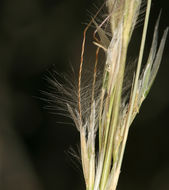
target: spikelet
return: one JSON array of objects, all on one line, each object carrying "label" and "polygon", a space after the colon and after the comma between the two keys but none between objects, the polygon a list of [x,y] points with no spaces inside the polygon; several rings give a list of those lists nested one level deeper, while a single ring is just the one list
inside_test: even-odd
[{"label": "spikelet", "polygon": [[[161,42],[157,51],[157,42],[158,30],[160,15],[157,21],[154,32],[153,40],[147,63],[142,71],[141,68],[150,10],[151,4],[151,0],[147,0],[147,5],[139,56],[136,71],[134,66],[126,66],[126,62],[128,46],[137,21],[142,4],[142,0],[107,0],[98,11],[84,30],[78,80],[75,89],[72,84],[69,88],[65,88],[55,81],[51,80],[51,83],[59,90],[61,90],[66,97],[63,101],[58,97],[60,103],[65,105],[80,133],[80,138],[81,156],[83,172],[86,185],[86,190],[116,190],[118,181],[129,128],[139,110],[142,103],[149,91],[155,78],[159,68],[163,52],[168,31],[168,27],[164,32]],[[96,28],[93,35],[94,41],[96,48],[95,58],[92,79],[83,81],[85,45],[86,41],[86,35],[89,28],[93,23]],[[107,16],[101,23],[97,23],[97,16],[104,6],[108,11]],[[104,66],[103,70],[99,72],[100,56],[100,51],[103,51],[105,55]],[[107,31],[106,26],[109,26],[111,36]]]}]

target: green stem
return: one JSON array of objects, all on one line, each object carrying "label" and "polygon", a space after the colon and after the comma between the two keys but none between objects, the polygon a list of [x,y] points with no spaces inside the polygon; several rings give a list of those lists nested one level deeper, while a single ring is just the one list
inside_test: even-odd
[{"label": "green stem", "polygon": [[[129,129],[129,127],[131,123],[132,116],[134,105],[135,100],[138,86],[138,82],[140,74],[142,59],[143,59],[143,55],[145,44],[146,37],[148,25],[149,18],[151,5],[151,0],[148,0],[147,4],[146,15],[144,23],[143,33],[142,38],[141,45],[140,49],[138,62],[136,74],[133,90],[133,92],[131,92],[131,98],[128,116],[126,123],[122,145],[121,150],[119,157],[119,161],[117,166],[117,170],[116,171],[118,175],[119,175],[121,166],[122,164],[123,157],[126,143]],[[120,176],[118,176],[116,181],[115,184],[115,188],[113,189],[116,189],[118,178]]]},{"label": "green stem", "polygon": [[110,170],[111,162],[112,158],[113,144],[113,140],[115,129],[117,125],[119,112],[120,105],[121,99],[122,88],[125,65],[127,48],[126,46],[123,46],[122,51],[121,59],[121,63],[120,67],[117,81],[115,89],[115,98],[113,108],[111,121],[109,135],[108,140],[106,144],[106,150],[104,164],[103,168],[101,181],[100,184],[100,190],[104,190],[107,180]]}]

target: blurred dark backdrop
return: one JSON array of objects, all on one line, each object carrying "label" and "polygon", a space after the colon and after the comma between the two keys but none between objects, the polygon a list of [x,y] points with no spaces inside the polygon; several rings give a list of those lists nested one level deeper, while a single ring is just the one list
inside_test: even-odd
[{"label": "blurred dark backdrop", "polygon": [[[1,0],[0,3],[0,190],[79,190],[84,189],[83,179],[80,164],[68,154],[70,147],[77,149],[79,142],[79,134],[72,125],[60,124],[60,122],[70,123],[71,121],[56,114],[51,114],[49,110],[45,109],[47,102],[40,100],[43,97],[41,91],[48,91],[48,85],[45,79],[48,75],[48,71],[55,69],[58,73],[67,72],[69,64],[79,63],[80,57],[80,52],[83,30],[90,17],[86,10],[93,13],[97,10],[94,5],[101,5],[101,0],[11,0]],[[158,189],[169,190],[169,126],[168,122],[169,112],[169,41],[168,38],[161,66],[155,83],[139,114],[131,127],[118,188],[120,190],[160,190]],[[167,25],[169,25],[169,6],[167,0],[153,0],[150,21],[147,45],[147,51],[150,46],[152,37],[153,27],[161,7],[163,10],[160,25],[160,36]],[[142,27],[138,27],[135,32],[133,39],[130,45],[130,52],[131,56],[137,57],[137,51],[139,43],[138,39]]]}]

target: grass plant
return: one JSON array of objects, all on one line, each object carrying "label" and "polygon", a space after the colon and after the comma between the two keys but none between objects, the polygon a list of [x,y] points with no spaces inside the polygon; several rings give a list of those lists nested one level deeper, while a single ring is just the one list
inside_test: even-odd
[{"label": "grass plant", "polygon": [[[86,186],[86,190],[116,190],[119,177],[129,129],[134,119],[138,112],[143,101],[146,97],[153,83],[159,68],[163,52],[168,31],[168,27],[164,32],[160,43],[158,47],[158,30],[160,15],[156,23],[151,47],[146,65],[142,63],[151,5],[151,0],[147,0],[146,4],[145,17],[143,26],[143,30],[140,48],[138,55],[137,65],[135,71],[131,64],[127,62],[127,55],[129,43],[135,27],[138,21],[140,10],[141,12],[142,0],[107,0],[98,11],[84,30],[81,55],[81,59],[78,78],[77,91],[72,93],[72,86],[66,89],[55,82],[55,86],[60,89],[66,94],[66,98],[60,101],[64,103],[73,119],[76,126],[80,133],[80,143],[82,167]],[[84,59],[86,39],[86,33],[91,25],[94,25],[96,29],[93,35],[93,43],[96,47],[94,66],[92,79],[87,86],[83,85],[83,67],[85,63]],[[99,74],[100,51],[105,53],[104,67],[101,77]],[[107,10],[107,14],[99,24],[96,17],[105,6]]]}]

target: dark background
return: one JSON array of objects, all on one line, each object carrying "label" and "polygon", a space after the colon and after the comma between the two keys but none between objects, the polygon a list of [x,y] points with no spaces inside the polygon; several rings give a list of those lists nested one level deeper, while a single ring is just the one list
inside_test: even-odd
[{"label": "dark background", "polygon": [[[45,77],[49,75],[49,71],[55,70],[59,73],[63,72],[67,72],[69,64],[78,64],[80,57],[80,53],[83,29],[90,18],[86,10],[93,13],[97,11],[94,5],[101,5],[101,0],[23,0],[1,0],[0,3],[0,190],[78,190],[85,189],[80,164],[68,153],[71,146],[76,150],[79,143],[79,135],[75,128],[69,124],[62,124],[59,122],[70,123],[70,120],[51,113],[46,107],[48,103],[40,99],[43,97],[41,91],[48,91],[49,87]],[[169,112],[169,88],[168,84],[169,80],[169,39],[167,39],[166,46],[161,66],[155,83],[139,114],[131,127],[118,188],[120,190],[169,190],[169,126],[168,122]],[[167,25],[169,25],[169,6],[167,0],[154,0],[152,6],[146,52],[148,51],[151,43],[153,28],[156,19],[161,8],[163,9],[160,24],[160,36]],[[139,46],[139,38],[142,27],[138,27],[135,32],[133,39],[130,45],[130,53],[132,57],[137,57],[137,50]]]}]

